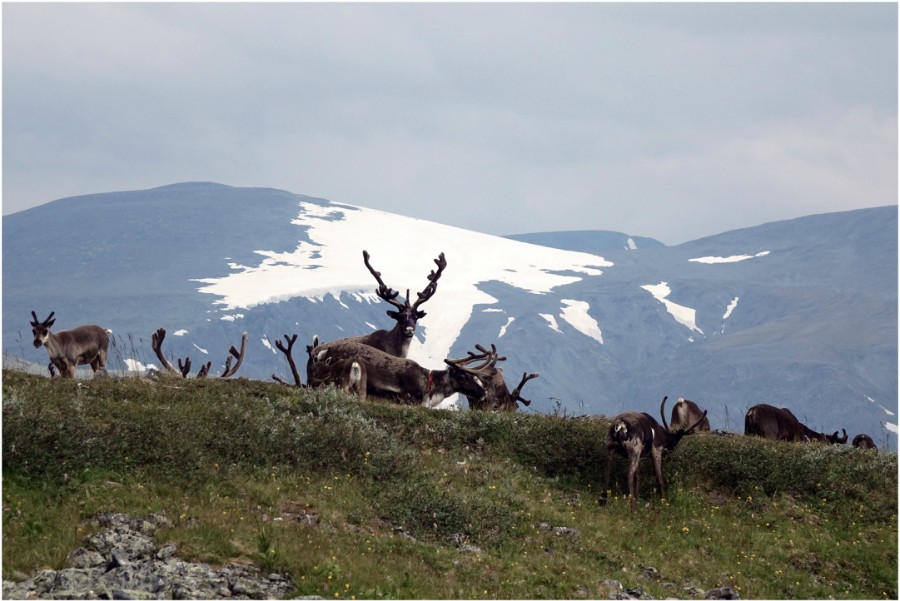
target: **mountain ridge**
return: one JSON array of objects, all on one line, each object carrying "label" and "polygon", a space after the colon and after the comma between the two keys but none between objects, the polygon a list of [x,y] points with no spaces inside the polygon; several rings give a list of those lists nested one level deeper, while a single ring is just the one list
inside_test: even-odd
[{"label": "mountain ridge", "polygon": [[[43,362],[26,338],[29,312],[57,313],[60,328],[95,321],[122,335],[112,363],[122,367],[129,354],[145,365],[156,361],[149,349],[149,335],[158,327],[189,332],[166,339],[166,353],[223,363],[227,350],[247,330],[252,339],[241,375],[264,380],[287,367],[273,343],[285,334],[298,333],[301,342],[317,334],[324,340],[393,326],[360,257],[366,247],[389,287],[420,290],[438,252],[446,251],[449,265],[420,325],[413,358],[430,367],[448,356],[463,356],[476,344],[496,343],[507,360],[507,378],[528,370],[543,373],[522,391],[534,410],[547,412],[558,400],[571,413],[612,413],[635,408],[656,414],[661,396],[692,398],[709,409],[714,428],[740,430],[744,410],[757,401],[789,406],[812,427],[833,431],[842,421],[872,435],[896,421],[897,209],[894,205],[773,222],[671,246],[616,232],[598,238],[605,251],[583,252],[585,233],[573,235],[566,249],[555,249],[269,188],[243,188],[195,182],[137,191],[72,197],[3,217],[4,275],[3,350]],[[374,234],[385,226],[411,232],[393,247]],[[44,245],[38,231],[58,237],[57,247]],[[566,236],[547,232],[543,240]],[[636,240],[634,250],[620,242]]]}]

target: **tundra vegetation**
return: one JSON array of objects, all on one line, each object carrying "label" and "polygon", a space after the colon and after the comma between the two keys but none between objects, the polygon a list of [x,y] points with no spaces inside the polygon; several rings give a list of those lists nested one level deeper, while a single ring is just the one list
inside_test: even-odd
[{"label": "tundra vegetation", "polygon": [[434,411],[373,400],[362,403],[334,388],[308,389],[243,379],[110,378],[82,381],[3,371],[3,578],[19,580],[43,568],[62,568],[67,554],[88,536],[97,513],[165,514],[174,526],[158,531],[157,542],[176,545],[179,558],[216,564],[252,561],[268,571],[288,574],[298,594],[330,598],[608,598],[611,579],[657,598],[702,598],[704,590],[729,586],[743,598],[897,599],[897,454],[822,443],[796,444],[740,435],[698,434],[686,436],[664,462],[666,501],[657,499],[652,461],[640,461],[641,487],[635,508],[628,500],[623,461],[616,462],[613,489],[605,506],[598,505],[606,462],[607,419],[511,412]]}]

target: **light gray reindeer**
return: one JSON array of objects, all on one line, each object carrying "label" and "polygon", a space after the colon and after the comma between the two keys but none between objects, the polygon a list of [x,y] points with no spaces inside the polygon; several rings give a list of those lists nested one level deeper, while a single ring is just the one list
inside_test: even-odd
[{"label": "light gray reindeer", "polygon": [[38,320],[36,313],[32,311],[33,320],[30,324],[34,338],[33,344],[35,348],[45,347],[49,355],[51,376],[54,367],[59,370],[61,377],[74,378],[76,366],[80,364],[89,364],[95,374],[100,370],[105,371],[109,340],[108,331],[96,325],[82,325],[71,330],[66,330],[54,333],[49,330],[55,322],[53,311],[43,322]]}]

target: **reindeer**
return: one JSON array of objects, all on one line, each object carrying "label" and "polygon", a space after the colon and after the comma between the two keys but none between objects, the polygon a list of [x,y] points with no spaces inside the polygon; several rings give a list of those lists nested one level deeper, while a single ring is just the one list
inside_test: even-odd
[{"label": "reindeer", "polygon": [[[699,418],[702,414],[706,415],[695,402],[680,397],[672,409],[670,424],[672,430],[684,429]],[[696,431],[710,431],[710,425],[707,417],[702,417]]]},{"label": "reindeer", "polygon": [[483,357],[484,363],[475,368],[468,367],[471,357],[443,360],[449,367],[444,370],[428,370],[412,360],[393,356],[367,345],[351,341],[333,341],[338,344],[316,346],[314,341],[308,366],[307,381],[309,385],[320,385],[330,382],[338,383],[345,391],[355,386],[360,400],[365,401],[369,390],[380,396],[390,396],[431,408],[435,407],[446,397],[456,393],[478,397],[484,396],[485,388],[482,378],[489,377],[497,360],[496,354]]},{"label": "reindeer", "polygon": [[805,442],[816,441],[828,442],[832,444],[845,444],[847,440],[846,430],[843,430],[843,437],[839,436],[837,431],[830,435],[816,432],[801,423],[788,408],[779,408],[766,404],[759,404],[750,408],[745,415],[745,434],[758,436],[768,439],[775,440]]},{"label": "reindeer", "polygon": [[[485,395],[481,398],[467,396],[470,410],[478,410],[493,411],[497,410],[510,411],[517,411],[519,401],[525,406],[529,406],[531,401],[523,398],[520,393],[522,388],[527,381],[539,377],[539,373],[523,373],[522,379],[514,389],[510,391],[503,377],[503,368],[496,368],[492,374],[483,382],[485,386]],[[491,344],[491,351],[487,351],[482,345],[476,343],[476,348],[483,354],[477,355],[469,351],[469,362],[480,360],[490,353],[497,354],[495,345]],[[496,361],[505,361],[507,357],[498,355]]]},{"label": "reindeer", "polygon": [[859,434],[854,437],[851,443],[852,446],[856,448],[865,449],[863,450],[873,449],[877,450],[877,447],[872,438],[866,434],[862,433],[864,434]]},{"label": "reindeer", "polygon": [[405,358],[408,354],[409,345],[414,335],[417,322],[427,314],[418,308],[433,296],[436,291],[438,281],[447,265],[444,254],[440,253],[434,261],[437,266],[426,278],[430,281],[423,291],[417,293],[417,300],[410,305],[409,288],[403,303],[397,300],[399,293],[386,286],[381,277],[381,273],[371,266],[369,253],[363,249],[364,263],[379,285],[376,293],[378,297],[394,306],[397,310],[388,310],[386,314],[397,322],[391,330],[378,330],[366,335],[342,339],[323,344],[325,346],[341,341],[350,341],[371,346],[394,356]]},{"label": "reindeer", "polygon": [[[183,378],[187,378],[192,366],[190,358],[186,357],[183,362],[181,358],[177,358],[178,370],[165,358],[162,349],[162,344],[166,334],[165,328],[160,328],[151,336],[151,347],[168,374],[179,375]],[[218,378],[228,378],[234,375],[241,365],[245,354],[248,332],[243,332],[240,352],[232,345],[229,350],[229,355],[226,359],[224,371]],[[196,376],[197,379],[207,378],[212,365],[211,360],[201,366]],[[236,363],[232,366],[232,358],[236,359]]]},{"label": "reindeer", "polygon": [[32,310],[33,321],[30,322],[34,339],[33,344],[35,348],[46,347],[50,360],[49,369],[53,377],[54,367],[59,369],[61,377],[74,378],[76,366],[80,364],[90,364],[94,374],[100,370],[105,371],[109,340],[108,331],[96,325],[82,325],[71,330],[61,331],[55,334],[49,330],[55,322],[53,311],[42,323],[38,319],[36,313]]},{"label": "reindeer", "polygon": [[642,457],[651,456],[654,465],[660,497],[665,499],[665,489],[662,471],[662,458],[664,453],[673,451],[684,436],[690,434],[706,417],[706,411],[687,429],[672,431],[666,422],[664,408],[667,399],[664,395],[659,411],[663,422],[662,428],[648,413],[626,412],[615,416],[611,421],[607,439],[607,456],[604,487],[599,500],[600,504],[606,504],[612,467],[612,458],[616,453],[628,459],[628,472],[627,476],[629,495],[632,507],[634,507],[639,489],[639,462]]}]

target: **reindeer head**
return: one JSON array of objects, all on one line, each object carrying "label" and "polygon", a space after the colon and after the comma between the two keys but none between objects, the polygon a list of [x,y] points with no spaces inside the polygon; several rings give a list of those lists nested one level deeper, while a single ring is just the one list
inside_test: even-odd
[{"label": "reindeer head", "polygon": [[705,409],[702,414],[688,429],[678,429],[674,431],[670,429],[665,417],[665,406],[667,399],[665,395],[661,403],[660,412],[663,427],[665,431],[665,451],[673,451],[683,437],[693,432],[701,423],[708,413]]},{"label": "reindeer head", "polygon": [[30,322],[34,338],[33,345],[36,349],[47,342],[46,341],[49,336],[51,326],[55,323],[54,312],[51,312],[47,319],[42,322],[39,322],[35,312],[32,310],[33,321]]},{"label": "reindeer head", "polygon": [[443,252],[434,261],[438,267],[437,271],[432,270],[428,277],[429,283],[423,291],[417,293],[418,299],[410,305],[410,293],[408,288],[404,303],[397,300],[399,293],[386,286],[381,278],[381,274],[372,267],[369,261],[370,254],[363,249],[364,263],[379,285],[376,294],[382,299],[394,306],[397,310],[388,310],[386,314],[397,322],[397,326],[406,338],[413,338],[417,321],[427,314],[417,308],[432,297],[436,290],[438,280],[447,264]]},{"label": "reindeer head", "polygon": [[[449,373],[455,389],[463,395],[477,399],[483,399],[487,393],[487,388],[485,384],[497,371],[496,364],[498,360],[506,360],[500,356],[493,344],[490,352],[480,345],[475,346],[482,353],[478,355],[469,351],[468,356],[460,359],[444,359],[445,363],[449,366]],[[475,361],[482,361],[482,363],[474,367],[468,365]]]}]

